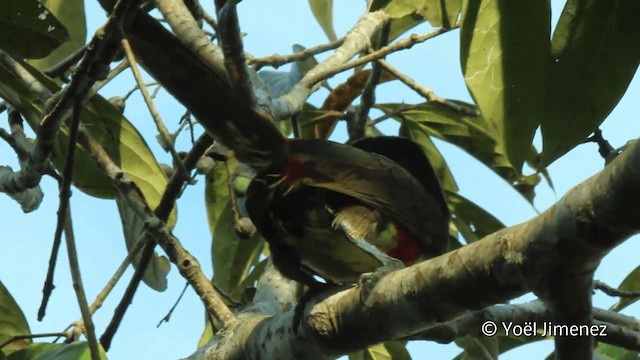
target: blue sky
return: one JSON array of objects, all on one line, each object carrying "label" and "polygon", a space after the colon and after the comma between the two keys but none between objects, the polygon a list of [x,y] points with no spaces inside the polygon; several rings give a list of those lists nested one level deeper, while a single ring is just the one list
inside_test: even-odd
[{"label": "blue sky", "polygon": [[[3,249],[0,253],[0,279],[22,307],[34,333],[60,331],[80,317],[70,280],[65,250],[63,246],[56,274],[56,286],[44,322],[36,321],[55,223],[58,200],[56,184],[46,177],[42,182],[45,198],[40,208],[32,214],[22,214],[18,205],[4,195],[0,195],[0,222],[4,227]],[[203,309],[197,296],[189,289],[168,323],[156,329],[156,324],[169,311],[185,282],[173,268],[169,276],[169,289],[163,293],[157,293],[143,286],[136,295],[109,352],[110,359],[177,359],[193,352],[204,325]],[[76,190],[70,200],[86,291],[90,300],[100,291],[125,256],[125,248],[115,202],[91,198]],[[284,0],[265,1],[245,0],[239,6],[240,23],[245,36],[245,50],[256,56],[290,53],[292,44],[299,43],[307,47],[326,42],[326,37],[313,18],[306,1]],[[463,195],[478,203],[509,226],[525,221],[536,215],[536,210],[490,170],[457,148],[442,142],[436,142],[449,164]],[[470,101],[459,67],[457,30],[413,47],[409,52],[391,55],[387,60],[442,97]],[[541,212],[554,203],[569,189],[601,170],[603,165],[595,144],[586,144],[575,149],[548,167],[555,186],[555,192],[544,184],[538,185],[535,206]],[[179,202],[179,218],[175,233],[190,252],[197,256],[207,274],[211,274],[210,239],[203,201],[204,182],[201,178],[197,185],[187,189]],[[636,101],[640,96],[640,81],[636,78],[631,84],[625,96],[601,128],[605,137],[615,148],[640,135]],[[631,239],[612,251],[599,267],[596,278],[616,286],[638,263],[638,239]],[[170,163],[170,159],[154,141],[155,128],[140,96],[136,92],[128,102],[125,115],[140,129],[152,150],[162,162]],[[335,26],[338,36],[344,35],[364,11],[364,1],[347,1],[334,4]],[[416,358],[450,359],[461,351],[454,345],[441,345],[421,342],[408,346]],[[422,102],[421,98],[397,82],[378,87],[377,96],[379,102]],[[168,127],[174,130],[184,109],[173,102],[166,93],[161,92],[156,103]],[[126,285],[126,281],[119,284],[95,317],[98,335],[102,333]],[[542,358],[552,350],[552,342],[546,341],[515,350],[504,355],[503,359]],[[127,73],[104,89],[102,96],[122,95],[130,89],[132,83]],[[91,35],[106,19],[94,0],[86,2]],[[0,164],[16,167],[15,155],[5,143],[0,143]],[[607,308],[616,301],[597,293],[594,298],[595,305]],[[553,22],[558,18],[564,2],[553,0]],[[328,93],[321,89],[310,100],[318,105]],[[382,128],[390,133],[398,131],[390,119]],[[634,305],[624,311],[628,314],[638,316],[640,307]],[[418,34],[430,29],[425,25],[412,30]],[[329,82],[335,87],[344,77],[338,76]],[[7,125],[3,114],[0,126]],[[124,277],[128,280],[132,273],[130,269]],[[183,140],[181,151],[188,143]]]}]

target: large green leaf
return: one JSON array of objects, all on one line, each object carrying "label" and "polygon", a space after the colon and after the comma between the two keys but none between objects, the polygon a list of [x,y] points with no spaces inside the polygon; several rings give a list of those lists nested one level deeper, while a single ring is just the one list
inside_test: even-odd
[{"label": "large green leaf", "polygon": [[[102,146],[114,161],[138,185],[152,209],[158,205],[162,193],[167,183],[167,179],[143,138],[133,125],[110,103],[97,94],[88,101],[83,110],[81,120],[83,125]],[[0,96],[21,113],[33,129],[37,129],[41,120],[45,99],[24,86],[2,67],[0,67]],[[115,193],[111,182],[84,150],[80,146],[76,155],[74,173],[74,185],[89,195],[104,198],[113,198]],[[61,169],[64,163],[68,141],[68,128],[63,126],[57,139],[53,159],[57,168]],[[29,65],[22,65],[52,93],[58,92],[60,88],[56,83]]]},{"label": "large green leaf", "polygon": [[566,4],[553,36],[548,83],[547,100],[548,114],[541,119],[542,123],[543,151],[542,164],[547,165],[580,143],[603,122],[624,94],[638,66],[640,59],[640,22],[637,17],[640,12],[640,0],[569,0]]},{"label": "large green leaf", "polygon": [[216,224],[213,236],[212,253],[212,257],[214,272],[214,281],[220,288],[228,293],[233,292],[243,279],[247,276],[254,261],[261,253],[264,243],[258,232],[249,238],[243,238],[239,236],[235,229],[235,221],[232,212],[230,202],[222,212]]},{"label": "large green leaf", "polygon": [[[87,342],[78,341],[70,344],[35,343],[28,346],[23,349],[12,354],[6,360],[91,360],[90,350]],[[107,358],[106,354],[99,344],[100,359],[106,360]]]},{"label": "large green leaf", "polygon": [[308,0],[311,9],[316,20],[323,30],[329,39],[329,40],[334,41],[337,39],[333,25],[333,0]]},{"label": "large green leaf", "polygon": [[461,27],[461,64],[466,84],[479,108],[490,125],[498,131],[498,144],[514,167],[517,173],[521,172],[523,163],[527,159],[534,134],[543,116],[546,74],[550,50],[549,38],[550,34],[550,1],[468,0]]},{"label": "large green leaf", "polygon": [[44,58],[30,61],[30,64],[42,71],[45,71],[84,45],[86,41],[86,24],[84,4],[84,0],[40,0],[65,27],[68,31],[70,36],[69,40],[57,48],[50,54]]},{"label": "large green leaf", "polygon": [[[411,133],[411,137],[415,140],[420,136],[425,137],[419,133],[435,137],[458,146],[493,170],[512,186],[531,203],[534,197],[534,189],[540,180],[540,176],[536,174],[525,176],[520,175],[507,159],[497,140],[498,136],[497,130],[483,117],[469,117],[440,103],[431,102],[410,106],[403,104],[384,104],[375,106],[386,113],[397,113],[398,109],[407,108],[393,117],[401,122],[403,127]],[[528,159],[534,160],[536,153],[529,143]],[[471,107],[472,105],[457,101],[450,101],[458,106]],[[448,186],[446,179],[443,185],[445,189],[456,192]]]},{"label": "large green leaf", "polygon": [[49,54],[69,38],[69,34],[65,28],[44,5],[38,1],[32,0],[23,1],[9,0],[0,0],[0,44],[0,48],[19,58],[41,58]]},{"label": "large green leaf", "polygon": [[[17,335],[28,335],[31,333],[26,319],[21,309],[2,282],[0,282],[0,344]],[[17,340],[7,345],[0,350],[0,353],[7,355],[31,343],[31,340],[28,339],[24,340]]]}]

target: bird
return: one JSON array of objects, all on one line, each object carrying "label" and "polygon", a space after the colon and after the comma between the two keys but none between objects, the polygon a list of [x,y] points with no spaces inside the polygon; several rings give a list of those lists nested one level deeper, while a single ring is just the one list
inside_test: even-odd
[{"label": "bird", "polygon": [[419,145],[407,138],[384,136],[362,139],[350,145],[341,144],[325,140],[286,139],[287,154],[283,160],[275,161],[258,172],[247,189],[246,200],[247,212],[257,229],[269,244],[273,263],[284,276],[312,287],[334,284],[356,284],[363,276],[384,269],[396,269],[444,253],[447,247],[450,215],[444,195],[433,168]]}]

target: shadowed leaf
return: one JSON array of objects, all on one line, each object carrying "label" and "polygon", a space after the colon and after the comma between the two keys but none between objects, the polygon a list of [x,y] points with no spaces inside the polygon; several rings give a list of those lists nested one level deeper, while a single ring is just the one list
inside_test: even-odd
[{"label": "shadowed leaf", "polygon": [[[31,333],[26,319],[21,309],[2,282],[0,282],[0,344],[17,335],[28,335]],[[11,343],[2,348],[0,352],[6,355],[18,350],[31,343],[31,340],[26,339],[24,340],[18,340]]]},{"label": "shadowed leaf", "polygon": [[69,34],[65,28],[44,5],[37,1],[3,1],[0,13],[0,48],[19,58],[43,58],[69,39]]},{"label": "shadowed leaf", "polygon": [[527,158],[534,134],[541,120],[541,111],[544,107],[545,77],[550,51],[549,37],[550,29],[550,6],[548,1],[517,2],[506,0],[470,0],[463,18],[461,29],[461,66],[467,86],[488,124],[500,135],[496,137],[498,146],[512,165],[517,174],[521,173],[522,165]]},{"label": "shadowed leaf", "polygon": [[601,0],[592,1],[570,0],[566,4],[553,36],[547,97],[548,114],[541,118],[542,124],[543,150],[542,165],[546,166],[586,139],[604,120],[614,108],[625,92],[637,69],[640,58],[640,23],[636,17],[640,12],[640,2],[635,0],[621,0],[617,1]]}]

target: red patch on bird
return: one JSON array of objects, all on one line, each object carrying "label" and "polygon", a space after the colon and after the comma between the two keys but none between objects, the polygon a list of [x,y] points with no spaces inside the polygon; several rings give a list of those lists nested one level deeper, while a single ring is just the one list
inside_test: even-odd
[{"label": "red patch on bird", "polygon": [[388,250],[386,254],[390,256],[400,260],[407,266],[411,265],[417,261],[421,254],[421,251],[404,228],[397,224],[394,224],[396,228],[396,245]]},{"label": "red patch on bird", "polygon": [[295,182],[305,177],[305,171],[304,164],[295,158],[289,157],[287,160],[287,164],[283,174],[284,182],[290,184]]}]

